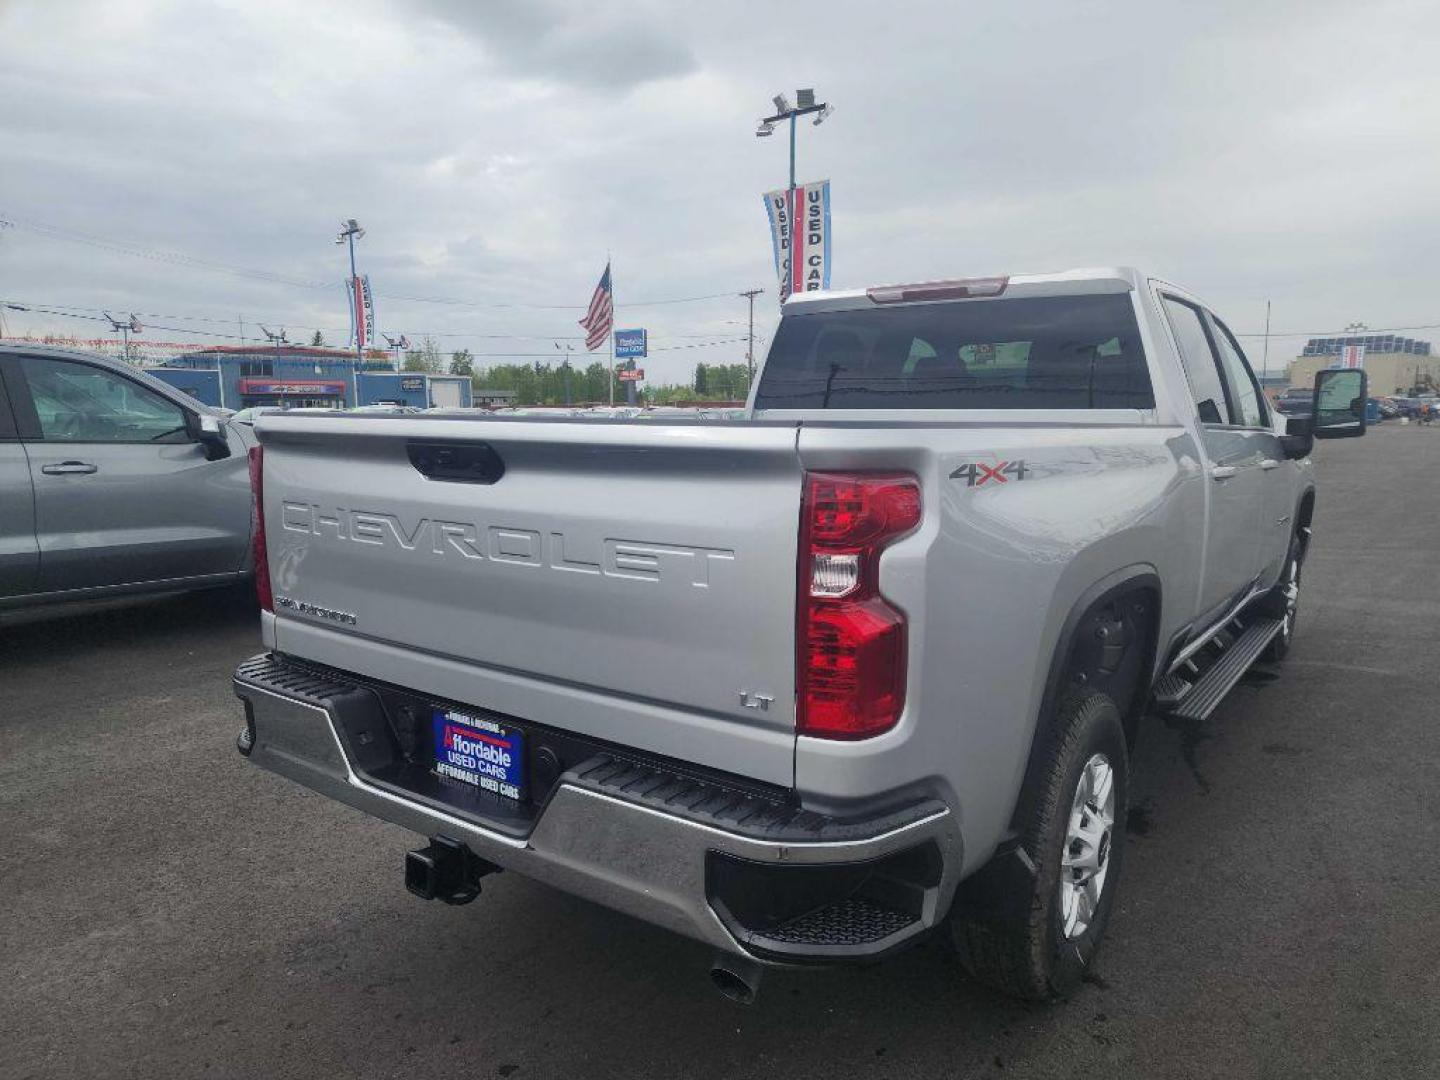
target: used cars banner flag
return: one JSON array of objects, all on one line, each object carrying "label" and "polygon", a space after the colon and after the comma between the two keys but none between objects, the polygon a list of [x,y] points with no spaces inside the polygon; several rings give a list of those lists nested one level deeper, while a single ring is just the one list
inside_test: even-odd
[{"label": "used cars banner flag", "polygon": [[[781,302],[794,292],[829,288],[831,275],[830,240],[831,227],[830,200],[830,182],[826,180],[797,185],[795,189],[795,213],[787,207],[787,189],[766,192],[765,203],[771,229],[775,265],[780,287]],[[790,258],[791,236],[790,224],[793,218],[799,218],[800,227],[796,240],[795,259]]]},{"label": "used cars banner flag", "polygon": [[376,337],[373,292],[367,275],[358,275],[346,283],[346,289],[351,325],[350,345],[355,345],[358,339],[360,347],[364,348],[372,345]]}]

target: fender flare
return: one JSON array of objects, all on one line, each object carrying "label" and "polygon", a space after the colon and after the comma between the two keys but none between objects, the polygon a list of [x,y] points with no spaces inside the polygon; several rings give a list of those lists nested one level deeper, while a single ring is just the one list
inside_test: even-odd
[{"label": "fender flare", "polygon": [[1012,828],[1023,828],[1022,818],[1034,790],[1040,749],[1048,735],[1047,720],[1053,713],[1062,689],[1066,669],[1075,644],[1078,629],[1090,614],[1115,597],[1141,588],[1154,593],[1156,609],[1150,613],[1149,633],[1141,644],[1145,651],[1140,668],[1143,685],[1126,718],[1127,731],[1133,725],[1135,714],[1146,706],[1158,648],[1158,631],[1161,624],[1160,614],[1164,599],[1161,581],[1155,567],[1147,563],[1128,566],[1112,572],[1091,585],[1075,601],[1062,624],[1047,670],[1039,708],[1032,731],[1024,776],[1011,817]]}]

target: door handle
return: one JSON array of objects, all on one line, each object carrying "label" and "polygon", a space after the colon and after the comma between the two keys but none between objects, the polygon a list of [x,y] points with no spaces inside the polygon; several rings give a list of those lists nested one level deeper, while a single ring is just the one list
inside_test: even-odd
[{"label": "door handle", "polygon": [[1279,462],[1274,459],[1262,459],[1259,464],[1261,469],[1267,471],[1273,470],[1279,466]]},{"label": "door handle", "polygon": [[54,464],[48,464],[41,467],[42,473],[49,475],[63,475],[94,474],[99,470],[95,464],[72,460]]},{"label": "door handle", "polygon": [[1232,478],[1238,474],[1239,470],[1236,466],[1215,466],[1210,469],[1210,474],[1212,478],[1218,481],[1223,481]]}]

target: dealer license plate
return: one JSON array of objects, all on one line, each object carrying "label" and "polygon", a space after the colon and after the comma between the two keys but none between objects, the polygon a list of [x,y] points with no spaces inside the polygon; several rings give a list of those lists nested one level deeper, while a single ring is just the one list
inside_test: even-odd
[{"label": "dealer license plate", "polygon": [[460,781],[511,799],[522,800],[525,790],[525,759],[523,735],[521,731],[481,718],[456,711],[436,708],[432,712],[435,753],[435,774]]}]

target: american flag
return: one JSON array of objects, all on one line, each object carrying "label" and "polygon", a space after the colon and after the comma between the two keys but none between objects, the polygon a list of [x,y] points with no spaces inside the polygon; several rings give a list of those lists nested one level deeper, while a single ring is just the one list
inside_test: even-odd
[{"label": "american flag", "polygon": [[593,295],[586,316],[578,322],[587,332],[585,343],[587,351],[593,351],[605,343],[611,332],[613,325],[613,304],[610,266],[608,262]]}]

